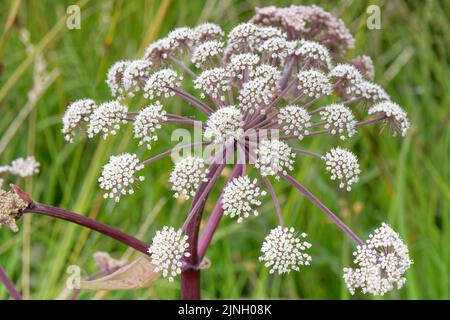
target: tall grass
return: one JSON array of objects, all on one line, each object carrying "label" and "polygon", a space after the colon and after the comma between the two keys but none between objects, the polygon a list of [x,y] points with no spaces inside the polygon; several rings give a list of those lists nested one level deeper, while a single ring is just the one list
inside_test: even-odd
[{"label": "tall grass", "polygon": [[[103,200],[96,182],[102,167],[110,155],[126,151],[136,152],[143,159],[166,149],[170,142],[170,135],[162,133],[160,143],[150,152],[136,147],[129,130],[105,142],[98,140],[66,144],[61,133],[60,119],[69,101],[88,96],[98,101],[106,101],[111,98],[104,82],[106,69],[116,60],[137,57],[150,42],[175,27],[209,21],[220,23],[227,28],[250,17],[254,6],[268,5],[271,1],[237,1],[227,0],[185,1],[166,0],[152,1],[81,1],[81,30],[68,30],[65,26],[65,9],[73,1],[1,1],[0,6],[0,55],[3,71],[0,77],[0,141],[25,104],[32,84],[32,66],[38,53],[44,54],[50,70],[59,70],[60,75],[29,113],[0,156],[0,165],[20,156],[34,154],[41,163],[41,173],[24,184],[35,199],[91,216],[133,234],[141,230],[143,240],[149,241],[155,230],[166,224],[181,225],[189,205],[173,199],[166,183],[172,164],[168,158],[145,169],[146,180],[133,196],[124,198],[118,205]],[[358,40],[353,55],[364,53],[371,55],[376,63],[376,81],[381,83],[392,97],[408,111],[413,125],[407,139],[396,139],[373,128],[363,129],[357,137],[345,143],[359,155],[363,173],[360,182],[351,193],[340,193],[330,184],[319,166],[309,159],[297,164],[294,176],[305,183],[363,237],[383,221],[389,222],[408,242],[414,263],[407,276],[409,281],[401,291],[387,295],[384,299],[450,299],[450,131],[448,127],[450,116],[449,18],[445,13],[444,2],[430,0],[416,5],[409,1],[369,1],[381,6],[382,30],[368,30],[366,26],[366,1],[344,1],[334,4],[322,0],[315,2],[343,18]],[[286,222],[308,232],[312,243],[313,266],[283,277],[271,276],[257,261],[260,245],[266,232],[277,222],[272,203],[265,204],[262,216],[239,225],[224,219],[207,254],[213,265],[201,275],[204,298],[310,298],[345,299],[350,298],[342,282],[342,268],[350,263],[353,246],[337,228],[316,208],[284,182],[276,184]],[[21,231],[16,234],[0,228],[0,262],[26,297],[37,299],[63,298],[67,266],[78,264],[87,275],[97,271],[92,256],[95,251],[106,251],[117,257],[123,256],[126,248],[106,238],[71,225],[44,217],[35,217],[20,224]],[[83,291],[79,297],[84,299],[101,298],[145,299],[179,297],[178,284],[159,280],[151,288],[132,291],[101,293]],[[324,151],[337,142],[331,138],[314,138],[302,143],[313,150]],[[31,54],[26,53],[19,37],[18,27],[28,28],[36,50]],[[173,112],[180,110],[180,102],[173,98],[166,107]],[[0,299],[8,298],[5,289],[0,286]],[[276,5],[289,5],[289,1],[281,0]],[[206,206],[207,215],[212,208],[212,202]],[[6,26],[8,19],[16,23]],[[217,197],[217,189],[211,198]]]}]

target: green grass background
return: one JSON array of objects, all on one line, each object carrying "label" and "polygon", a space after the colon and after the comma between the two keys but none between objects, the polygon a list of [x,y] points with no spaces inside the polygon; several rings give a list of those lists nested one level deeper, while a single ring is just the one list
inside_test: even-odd
[{"label": "green grass background", "polygon": [[[0,164],[7,164],[18,156],[35,155],[41,165],[41,173],[21,184],[37,200],[89,215],[132,234],[142,231],[142,240],[150,241],[155,231],[165,224],[181,226],[189,204],[173,200],[166,182],[173,163],[168,158],[145,168],[146,181],[140,185],[135,195],[126,197],[117,205],[103,200],[97,182],[101,167],[111,155],[125,151],[137,152],[141,160],[167,149],[170,142],[170,130],[161,131],[159,144],[150,152],[137,147],[128,129],[108,141],[78,139],[75,144],[66,144],[61,133],[61,118],[68,103],[81,97],[91,97],[97,101],[105,101],[111,98],[104,80],[108,68],[115,60],[138,58],[148,43],[179,26],[193,26],[204,21],[220,23],[226,30],[252,16],[254,6],[313,3],[309,1],[235,1],[231,0],[173,1],[81,1],[81,30],[67,30],[64,19],[66,7],[74,1],[0,1],[0,33],[3,37],[0,54],[3,71],[0,77],[0,140],[22,110],[31,87],[35,53],[42,53],[47,61],[49,70],[57,69],[61,74],[24,119],[0,157]],[[363,172],[360,183],[349,193],[339,192],[323,173],[323,168],[310,158],[299,158],[293,175],[305,184],[362,237],[366,236],[383,221],[390,223],[405,238],[415,263],[407,273],[408,282],[402,290],[386,295],[384,299],[450,299],[450,131],[448,127],[450,112],[450,70],[449,66],[450,38],[449,5],[442,1],[319,1],[313,2],[343,18],[357,40],[357,48],[349,56],[365,53],[373,57],[376,67],[376,81],[385,87],[391,97],[409,112],[412,127],[406,139],[394,138],[374,127],[366,128],[344,145],[358,154]],[[269,276],[267,271],[257,260],[262,239],[277,222],[272,203],[267,200],[261,216],[239,225],[224,218],[207,255],[213,266],[202,274],[202,293],[204,298],[269,298],[350,299],[342,279],[342,268],[350,263],[353,244],[318,209],[285,182],[278,182],[276,187],[287,223],[307,232],[312,243],[313,266],[286,276]],[[71,264],[79,265],[87,275],[97,271],[92,256],[95,251],[106,251],[118,258],[126,251],[125,247],[105,237],[61,221],[39,216],[19,222],[20,231],[16,234],[4,228],[0,228],[0,262],[27,299],[61,299],[67,276],[66,269]],[[79,298],[151,299],[179,297],[178,282],[172,284],[160,279],[147,289],[106,293],[82,292]],[[382,30],[368,30],[366,26],[366,8],[370,3],[381,6]],[[329,136],[301,142],[305,147],[322,152],[339,142]],[[18,26],[27,28],[36,47],[34,52],[27,54],[19,37]],[[166,109],[176,112],[187,109],[178,99],[170,99]],[[12,28],[4,28],[18,3],[16,22]],[[0,300],[9,296],[0,284]],[[205,209],[208,215],[214,203],[210,201]],[[210,198],[217,198],[217,189]]]}]

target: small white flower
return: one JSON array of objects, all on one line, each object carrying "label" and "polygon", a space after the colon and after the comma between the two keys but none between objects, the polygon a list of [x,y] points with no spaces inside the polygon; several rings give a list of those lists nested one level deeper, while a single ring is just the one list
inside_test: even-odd
[{"label": "small white flower", "polygon": [[288,273],[292,270],[299,271],[301,266],[306,266],[311,265],[312,257],[304,251],[311,248],[311,243],[301,240],[307,237],[307,233],[296,234],[295,228],[284,228],[280,226],[271,230],[269,234],[265,238],[261,249],[262,255],[258,259],[264,263],[264,266],[270,268],[269,274],[277,273],[279,274]]},{"label": "small white flower", "polygon": [[303,139],[303,135],[309,133],[308,129],[311,125],[310,121],[311,117],[305,108],[300,107],[296,105],[287,105],[280,110],[278,114],[278,122],[282,127],[286,134],[291,134],[298,135],[299,140]]},{"label": "small white flower", "polygon": [[166,114],[167,114],[162,105],[157,101],[156,103],[145,108],[141,110],[135,119],[134,126],[134,134],[135,138],[139,139],[139,145],[146,143],[149,150],[151,149],[151,142],[159,140],[156,134],[156,130],[161,128],[161,123],[167,119]]},{"label": "small white flower", "polygon": [[181,86],[181,82],[183,79],[183,77],[172,69],[168,68],[166,69],[162,69],[152,74],[148,79],[145,85],[143,94],[145,98],[151,99],[160,98],[168,98],[174,96],[175,94],[169,87],[177,87]]},{"label": "small white flower", "polygon": [[338,92],[342,94],[350,96],[356,94],[360,91],[359,84],[364,80],[361,74],[355,66],[348,64],[338,64],[330,71],[329,76],[333,80],[335,85],[337,85]]},{"label": "small white flower", "polygon": [[267,84],[270,88],[270,90],[274,91],[274,90],[278,89],[278,85],[281,78],[281,74],[279,70],[276,68],[267,64],[262,64],[258,66],[257,66],[254,72],[255,73],[251,73],[251,76],[261,80]]},{"label": "small white flower", "polygon": [[261,45],[266,41],[272,38],[280,38],[286,40],[287,36],[285,32],[281,29],[276,27],[270,26],[258,26],[257,31],[256,29],[254,40],[253,38],[254,46],[256,46],[257,47]]},{"label": "small white flower", "polygon": [[229,46],[233,48],[234,50],[238,50],[243,48],[243,46],[248,45],[254,43],[258,35],[258,31],[259,27],[251,23],[241,23],[233,28],[228,34],[228,42]]},{"label": "small white flower", "polygon": [[74,139],[76,131],[81,125],[84,122],[89,122],[91,114],[96,105],[94,101],[90,99],[82,99],[74,102],[69,105],[62,119],[63,125],[62,132],[66,141],[70,142],[74,142]]},{"label": "small white flower", "polygon": [[148,46],[145,53],[144,58],[145,59],[151,62],[155,65],[157,65],[168,58],[170,50],[170,43],[167,38],[163,38],[154,42]]},{"label": "small white flower", "polygon": [[385,101],[390,99],[389,96],[382,87],[378,85],[368,81],[362,81],[356,86],[358,87],[360,91],[356,92],[357,95],[361,95],[362,97],[370,102],[374,102]]},{"label": "small white flower", "polygon": [[260,60],[259,56],[254,54],[248,53],[243,53],[241,54],[233,55],[230,60],[230,61],[226,66],[226,70],[230,78],[237,80],[242,81],[244,77],[244,72],[247,72],[249,75],[253,73],[255,68],[258,64]]},{"label": "small white flower", "polygon": [[282,37],[272,37],[263,42],[258,48],[258,51],[262,54],[269,57],[271,59],[284,61],[284,59],[293,53],[295,44],[296,43],[288,41]]},{"label": "small white flower", "polygon": [[332,86],[328,77],[324,74],[316,70],[308,70],[299,72],[297,76],[298,80],[298,90],[302,93],[306,95],[311,98],[318,98],[322,96],[326,96],[332,94]]},{"label": "small white flower", "polygon": [[354,262],[358,268],[344,268],[344,280],[351,294],[354,294],[356,289],[360,288],[362,292],[374,295],[382,295],[397,288],[400,289],[406,281],[403,274],[408,270],[412,263],[410,258],[408,249],[398,234],[387,224],[384,223],[371,234],[365,244],[358,246],[357,251],[352,254],[355,256]]},{"label": "small white flower", "polygon": [[331,180],[340,180],[339,188],[344,188],[345,186],[347,191],[351,191],[351,185],[357,182],[359,179],[360,170],[357,158],[353,153],[344,149],[338,147],[330,150],[323,158],[325,162],[326,166],[326,170],[331,174]]},{"label": "small white flower", "polygon": [[278,173],[280,172],[286,175],[288,170],[292,170],[295,156],[290,147],[285,143],[277,139],[273,139],[269,140],[264,140],[260,142],[256,151],[257,157],[255,164],[255,167],[260,170],[261,174],[264,176],[275,176],[276,179],[279,179]]},{"label": "small white flower", "polygon": [[225,106],[227,107],[222,107],[212,114],[207,121],[206,125],[206,129],[204,134],[205,138],[210,139],[214,137],[215,141],[220,142],[225,142],[230,140],[228,139],[234,139],[238,140],[242,138],[244,134],[243,125],[244,125],[243,116],[240,111],[234,106]]},{"label": "small white flower", "polygon": [[213,68],[215,69],[210,69],[203,72],[194,80],[195,88],[204,91],[200,94],[202,98],[205,98],[205,93],[209,95],[213,98],[221,101],[225,101],[225,97],[224,92],[231,89],[231,85],[225,69],[221,68]]},{"label": "small white flower", "polygon": [[325,107],[320,113],[322,120],[326,122],[324,126],[326,129],[330,129],[330,133],[333,135],[339,135],[342,140],[345,140],[346,136],[351,137],[356,133],[356,121],[354,116],[352,112],[346,107],[342,104],[332,104]]},{"label": "small white flower", "polygon": [[209,172],[210,171],[206,168],[205,161],[201,158],[189,156],[182,159],[178,162],[176,164],[170,175],[169,181],[172,185],[172,190],[175,191],[174,197],[177,198],[181,195],[188,199],[196,193],[201,183],[208,181],[207,177],[206,177]]},{"label": "small white flower", "polygon": [[115,136],[120,128],[120,123],[125,123],[126,114],[128,110],[128,107],[119,103],[118,101],[112,101],[101,104],[98,108],[97,107],[94,111],[91,116],[89,126],[87,132],[89,138],[93,138],[96,134],[102,133],[104,140],[110,134]]},{"label": "small white flower", "polygon": [[329,70],[332,66],[331,58],[328,49],[323,45],[317,42],[304,40],[300,40],[300,47],[295,50],[295,55],[301,57],[303,61],[311,67],[315,67],[317,68],[324,67]]},{"label": "small white flower", "polygon": [[124,73],[127,67],[130,63],[130,61],[118,61],[112,65],[108,71],[107,76],[106,82],[108,86],[113,97],[117,97],[118,98],[122,97],[125,93],[124,85],[123,80]]},{"label": "small white flower", "polygon": [[247,111],[251,114],[258,112],[262,114],[267,113],[265,108],[275,97],[275,91],[274,87],[268,84],[268,80],[260,77],[259,77],[245,83],[244,83],[239,93],[238,99],[240,103],[240,108],[245,111]]},{"label": "small white flower", "polygon": [[386,117],[385,121],[390,124],[393,137],[394,136],[400,135],[405,136],[410,126],[408,119],[407,114],[399,105],[390,101],[385,101],[377,104],[371,107],[368,111],[369,115],[377,115]]},{"label": "small white flower", "polygon": [[162,272],[163,277],[168,279],[171,283],[175,279],[173,278],[182,273],[183,260],[184,256],[189,258],[190,254],[187,250],[189,246],[188,241],[188,236],[184,234],[181,229],[176,230],[172,227],[164,226],[162,230],[158,230],[152,241],[152,243],[148,250],[151,255],[151,262],[155,268],[155,272]]},{"label": "small white flower", "polygon": [[330,71],[329,75],[332,79],[337,80],[346,81],[351,84],[356,84],[362,81],[363,81],[362,75],[361,74],[353,65],[347,64],[338,64]]},{"label": "small white flower", "polygon": [[13,161],[12,162],[9,166],[9,170],[8,171],[12,174],[19,176],[23,178],[31,176],[39,172],[39,168],[40,164],[36,160],[34,156],[29,156],[25,159],[21,157]]},{"label": "small white flower", "polygon": [[193,33],[194,33],[194,37],[196,42],[202,42],[206,41],[219,39],[224,36],[224,33],[222,29],[219,25],[212,23],[203,23],[194,28]]},{"label": "small white flower", "polygon": [[203,43],[196,47],[192,55],[191,60],[194,65],[199,68],[213,61],[213,58],[218,56],[223,53],[223,42],[212,40],[214,41],[208,41]]},{"label": "small white flower", "polygon": [[110,198],[115,200],[115,202],[119,202],[121,196],[134,193],[133,184],[139,181],[143,181],[145,176],[134,176],[136,172],[144,168],[144,165],[139,162],[139,160],[135,154],[125,153],[117,156],[112,156],[107,164],[103,166],[101,177],[98,179],[100,188],[106,191],[103,198]]},{"label": "small white flower", "polygon": [[185,27],[181,27],[175,29],[168,34],[167,39],[168,42],[170,47],[171,53],[175,54],[182,53],[185,51],[186,47],[189,47],[191,43],[195,38],[195,36],[194,32],[191,28]]},{"label": "small white flower", "polygon": [[252,214],[258,216],[258,211],[254,208],[261,205],[260,197],[266,195],[266,191],[261,191],[257,184],[257,180],[255,178],[252,182],[248,176],[239,176],[228,183],[224,190],[222,201],[222,207],[224,210],[224,215],[228,215],[232,218],[237,217],[237,223],[241,223],[243,219],[248,217]]},{"label": "small white flower", "polygon": [[123,73],[123,77],[122,81],[124,89],[129,96],[133,97],[135,93],[141,90],[149,76],[151,70],[152,64],[149,60],[143,59],[135,60],[128,63]]}]

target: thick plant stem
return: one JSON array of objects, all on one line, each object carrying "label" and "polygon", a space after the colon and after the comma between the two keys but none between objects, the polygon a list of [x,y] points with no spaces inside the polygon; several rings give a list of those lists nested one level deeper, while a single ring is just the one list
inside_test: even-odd
[{"label": "thick plant stem", "polygon": [[293,178],[288,175],[281,174],[279,175],[296,188],[307,197],[323,212],[341,229],[358,245],[363,245],[364,243],[352,230],[333,213],[315,196],[308,190]]},{"label": "thick plant stem", "polygon": [[[198,256],[200,261],[203,258],[210,244],[214,234],[221,219],[223,215],[222,198],[223,192],[217,201],[217,202],[207,222],[203,233],[200,238],[198,248]],[[243,168],[246,164],[238,164],[234,166],[234,167],[227,181],[227,183],[231,181],[242,173]]]},{"label": "thick plant stem", "polygon": [[[184,227],[185,232],[188,237],[187,241],[189,245],[188,250],[190,256],[186,258],[186,264],[191,268],[185,268],[181,275],[181,300],[199,300],[201,296],[200,293],[200,270],[198,269],[199,261],[197,252],[198,248],[198,236],[201,218],[205,203],[211,189],[207,190],[210,183],[204,181],[199,188],[199,190],[192,203],[188,221]],[[225,166],[223,165],[213,164],[210,169],[210,181],[216,179]]]},{"label": "thick plant stem", "polygon": [[21,295],[17,290],[10,278],[7,275],[2,267],[0,265],[0,282],[2,282],[5,286],[7,290],[11,297],[12,298],[15,300],[22,300],[22,296]]},{"label": "thick plant stem", "polygon": [[68,221],[88,228],[103,234],[143,253],[149,256],[148,249],[148,244],[125,233],[93,219],[59,208],[44,204],[33,202],[29,207],[24,210],[24,214],[31,213],[35,213],[44,215]]}]

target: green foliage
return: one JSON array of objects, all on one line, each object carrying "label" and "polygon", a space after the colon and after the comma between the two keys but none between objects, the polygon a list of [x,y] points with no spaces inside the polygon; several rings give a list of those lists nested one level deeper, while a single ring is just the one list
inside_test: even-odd
[{"label": "green foliage", "polygon": [[[88,96],[99,102],[109,100],[110,96],[104,80],[107,69],[115,60],[137,58],[148,43],[178,26],[192,26],[204,21],[218,22],[228,29],[236,23],[250,18],[254,6],[269,5],[270,1],[209,0],[205,1],[82,1],[81,30],[67,30],[64,19],[66,7],[74,1],[22,1],[15,24],[10,30],[4,24],[15,1],[0,1],[0,36],[9,33],[0,55],[3,71],[0,77],[0,142],[25,105],[32,82],[34,56],[26,52],[20,40],[18,25],[30,31],[32,41],[47,60],[49,70],[59,69],[60,75],[21,123],[7,147],[0,155],[0,164],[5,164],[19,156],[34,155],[41,164],[40,174],[22,183],[36,200],[63,207],[93,217],[132,234],[137,234],[145,221],[152,222],[141,238],[149,242],[155,230],[165,225],[182,225],[189,203],[181,203],[172,198],[167,182],[172,165],[169,157],[145,169],[146,180],[136,190],[135,195],[126,197],[117,205],[103,199],[97,183],[101,168],[111,155],[125,151],[136,152],[142,160],[164,150],[170,145],[170,133],[161,134],[160,141],[151,152],[137,146],[129,129],[106,141],[80,139],[74,144],[66,144],[61,133],[61,116],[69,102]],[[365,53],[373,57],[376,67],[376,79],[398,103],[409,112],[412,127],[406,139],[391,138],[387,131],[379,133],[376,127],[363,128],[356,137],[344,143],[358,154],[363,172],[361,180],[350,193],[338,192],[323,173],[323,168],[308,158],[298,161],[294,176],[304,183],[363,237],[385,220],[400,232],[408,244],[414,264],[407,274],[408,282],[402,290],[388,295],[385,299],[450,299],[450,287],[450,131],[448,127],[450,116],[449,20],[440,1],[428,1],[415,4],[402,0],[381,2],[382,30],[369,30],[366,26],[366,6],[374,1],[341,2],[334,4],[321,0],[317,4],[343,18],[358,41],[352,56]],[[207,255],[213,265],[202,274],[202,293],[205,298],[276,298],[349,299],[342,278],[342,268],[350,263],[353,244],[312,204],[284,182],[275,183],[287,223],[307,232],[312,243],[313,265],[288,276],[269,276],[267,271],[257,260],[262,239],[276,223],[275,211],[270,201],[264,205],[261,216],[238,225],[224,218]],[[0,263],[27,298],[46,299],[64,297],[67,267],[72,264],[79,265],[85,274],[96,273],[96,267],[92,257],[95,251],[106,251],[119,259],[127,248],[105,237],[64,222],[34,215],[31,220],[19,222],[20,231],[16,235],[4,228],[0,229]],[[79,298],[149,299],[178,297],[178,284],[158,279],[150,289],[103,294],[82,292]],[[323,153],[339,141],[330,137],[306,139],[300,144]],[[174,113],[181,110],[180,101],[172,98],[166,108]],[[218,190],[214,191],[206,208],[206,216],[210,213]],[[151,212],[161,199],[166,200],[160,210]],[[0,285],[0,299],[9,297]],[[288,5],[289,1],[281,0],[276,5]]]}]

